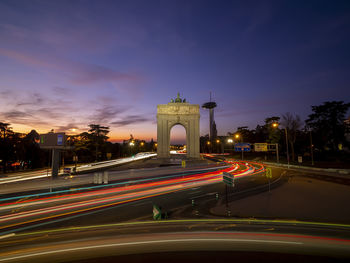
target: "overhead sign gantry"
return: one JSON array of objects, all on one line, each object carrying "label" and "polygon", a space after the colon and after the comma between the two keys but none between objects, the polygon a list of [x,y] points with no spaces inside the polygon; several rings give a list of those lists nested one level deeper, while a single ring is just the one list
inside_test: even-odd
[{"label": "overhead sign gantry", "polygon": [[55,133],[51,132],[50,133],[44,134],[40,134],[39,139],[40,137],[39,144],[40,148],[52,150],[52,177],[54,178],[58,177],[59,168],[60,164],[60,152],[64,150],[71,149],[72,147],[66,145],[67,137],[65,133],[63,132],[59,133]]}]

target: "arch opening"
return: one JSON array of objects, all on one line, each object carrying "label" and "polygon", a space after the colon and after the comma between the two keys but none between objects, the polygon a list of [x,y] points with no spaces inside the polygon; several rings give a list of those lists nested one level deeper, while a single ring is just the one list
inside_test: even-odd
[{"label": "arch opening", "polygon": [[170,154],[186,154],[187,152],[186,146],[187,138],[187,134],[186,129],[182,124],[178,123],[177,123],[170,128],[170,132],[169,137],[170,138],[169,143],[169,150]]}]

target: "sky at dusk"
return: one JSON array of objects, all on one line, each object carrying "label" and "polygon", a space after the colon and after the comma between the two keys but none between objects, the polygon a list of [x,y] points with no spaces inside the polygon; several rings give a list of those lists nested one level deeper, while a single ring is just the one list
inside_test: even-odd
[{"label": "sky at dusk", "polygon": [[[112,141],[128,139],[130,134],[139,139],[156,139],[156,105],[168,103],[178,92],[191,103],[202,104],[208,101],[210,91],[218,106],[214,113],[219,135],[224,135],[240,126],[255,128],[257,124],[263,124],[265,118],[289,112],[299,114],[303,120],[311,113],[311,105],[319,105],[325,101],[336,100],[350,101],[350,1],[183,1],[132,1],[74,1],[0,0],[0,122],[9,122],[15,131],[28,132],[33,129],[43,133],[52,130],[70,133],[86,131],[88,123],[96,123],[110,127],[110,136]],[[208,134],[208,111],[201,109],[200,135]],[[174,139],[180,142],[185,137],[183,128],[174,128]]]}]

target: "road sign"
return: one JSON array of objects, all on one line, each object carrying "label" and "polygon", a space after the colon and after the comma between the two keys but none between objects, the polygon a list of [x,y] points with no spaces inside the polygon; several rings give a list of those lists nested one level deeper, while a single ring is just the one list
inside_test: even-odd
[{"label": "road sign", "polygon": [[302,156],[298,156],[298,163],[302,163]]},{"label": "road sign", "polygon": [[234,150],[237,152],[243,152],[241,151],[247,152],[251,151],[251,145],[248,143],[236,143],[234,146]]},{"label": "road sign", "polygon": [[233,187],[234,185],[234,175],[229,173],[223,172],[223,182],[228,185]]},{"label": "road sign", "polygon": [[157,205],[153,205],[153,219],[156,220],[160,220],[161,218],[161,210]]},{"label": "road sign", "polygon": [[271,168],[266,168],[266,177],[270,179],[271,177],[272,179],[272,172]]},{"label": "road sign", "polygon": [[267,152],[268,150],[268,144],[266,143],[256,143],[255,142],[254,147],[255,152]]},{"label": "road sign", "polygon": [[40,134],[39,146],[42,148],[63,148],[65,145],[66,141],[66,137],[65,133],[48,133],[46,134]]}]

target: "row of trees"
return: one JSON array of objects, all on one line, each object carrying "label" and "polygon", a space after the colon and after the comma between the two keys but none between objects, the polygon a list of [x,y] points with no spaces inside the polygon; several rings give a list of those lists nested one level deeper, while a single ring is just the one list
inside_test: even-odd
[{"label": "row of trees", "polygon": [[[156,151],[156,143],[152,141],[146,142],[142,140],[134,139],[132,135],[122,143],[113,143],[108,141],[109,127],[96,124],[90,124],[88,130],[78,135],[71,135],[67,137],[67,146],[73,146],[71,150],[62,151],[62,163],[73,163],[76,156],[78,161],[83,163],[90,162],[107,160],[108,159],[124,157],[134,155],[139,152],[152,151]],[[0,122],[0,170],[4,173],[11,170],[30,169],[40,168],[51,165],[51,152],[48,150],[44,150],[39,147],[39,134],[34,130],[27,134],[19,133],[13,131],[9,123]]]},{"label": "row of trees", "polygon": [[[318,106],[312,106],[312,112],[304,123],[299,116],[295,114],[289,113],[284,114],[280,117],[274,116],[264,119],[264,125],[257,125],[255,129],[250,130],[247,126],[242,127],[238,127],[236,131],[226,134],[237,142],[259,143],[264,142],[272,144],[278,144],[281,148],[282,152],[286,153],[286,133],[288,138],[288,142],[293,162],[298,154],[310,153],[311,149],[321,156],[329,155],[333,156],[350,149],[349,137],[350,135],[350,121],[345,118],[350,106],[350,103],[345,103],[342,101],[330,101]],[[214,142],[208,143],[208,137],[201,137],[201,150],[219,152],[224,148]],[[220,143],[226,143],[223,138],[217,138]],[[235,139],[235,134],[239,134],[239,138]]]},{"label": "row of trees", "polygon": [[4,172],[15,167],[28,168],[33,168],[42,167],[46,161],[45,154],[41,151],[36,142],[39,138],[39,134],[34,130],[27,134],[23,134],[15,132],[11,128],[9,123],[0,122],[0,169]]}]

